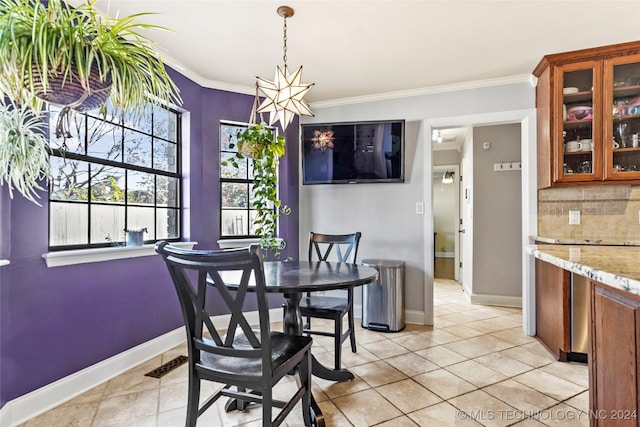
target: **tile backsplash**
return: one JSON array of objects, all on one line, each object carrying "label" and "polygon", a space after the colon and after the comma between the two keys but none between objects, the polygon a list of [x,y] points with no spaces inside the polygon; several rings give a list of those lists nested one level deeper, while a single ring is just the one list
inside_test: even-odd
[{"label": "tile backsplash", "polygon": [[[640,186],[632,185],[598,185],[542,189],[538,191],[538,235],[544,238],[570,242],[577,242],[586,241],[604,244],[640,244]],[[569,211],[580,211],[580,224],[569,224]]]}]

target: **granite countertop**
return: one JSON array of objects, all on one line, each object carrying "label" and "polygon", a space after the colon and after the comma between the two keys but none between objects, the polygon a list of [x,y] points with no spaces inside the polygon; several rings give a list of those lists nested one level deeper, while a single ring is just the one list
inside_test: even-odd
[{"label": "granite countertop", "polygon": [[636,295],[640,295],[640,247],[630,246],[567,245],[546,244],[526,246],[527,252],[542,260],[572,272],[592,279],[615,288],[627,291]]}]

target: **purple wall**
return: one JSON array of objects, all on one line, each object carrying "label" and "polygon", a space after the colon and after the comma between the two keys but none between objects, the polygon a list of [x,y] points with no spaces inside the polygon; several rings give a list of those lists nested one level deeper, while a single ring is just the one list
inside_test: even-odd
[{"label": "purple wall", "polygon": [[[0,258],[10,258],[11,264],[0,268],[0,407],[9,401],[179,327],[182,321],[177,299],[166,268],[158,256],[152,256],[52,268],[47,268],[41,255],[47,252],[48,210],[45,199],[41,208],[18,195],[9,200],[7,187],[0,188]],[[191,225],[190,240],[199,242],[198,248],[216,248],[219,235],[219,120],[248,121],[253,96],[203,88],[170,69],[173,78],[180,88],[184,108],[191,113],[190,188],[183,189],[190,194],[191,208],[188,213]],[[281,257],[298,257],[298,127],[296,121],[287,131],[287,154],[281,165],[281,197],[292,209],[292,214],[281,218],[281,235],[289,244]],[[274,300],[274,308],[281,302]],[[214,308],[213,314],[222,314]]]}]

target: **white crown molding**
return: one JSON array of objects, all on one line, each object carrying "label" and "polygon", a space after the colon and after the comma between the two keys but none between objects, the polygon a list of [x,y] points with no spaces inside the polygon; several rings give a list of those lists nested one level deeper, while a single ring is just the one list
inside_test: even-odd
[{"label": "white crown molding", "polygon": [[333,107],[353,104],[373,102],[433,94],[459,91],[519,83],[531,83],[531,76],[528,74],[527,74],[490,79],[473,81],[444,85],[390,92],[339,99],[315,102],[309,103],[312,109]]},{"label": "white crown molding", "polygon": [[[381,93],[314,102],[308,103],[312,109],[325,108],[347,105],[388,100],[433,94],[451,92],[522,83],[529,83],[535,86],[536,79],[531,73],[511,76],[436,86]],[[187,68],[164,51],[162,57],[165,63],[186,77],[205,88],[222,90],[244,94],[255,95],[255,87],[251,87],[206,79],[197,73]]]},{"label": "white crown molding", "polygon": [[[436,86],[381,93],[314,102],[310,102],[309,106],[313,109],[380,101],[418,96],[490,87],[510,84],[527,83],[534,85],[534,78],[530,73],[511,76]],[[165,63],[196,83],[206,88],[222,90],[244,94],[255,95],[255,87],[251,87],[206,79],[197,73],[186,67],[166,52],[162,52],[162,58]]]},{"label": "white crown molding", "polygon": [[255,95],[256,91],[255,86],[248,86],[229,83],[206,79],[197,73],[186,67],[170,55],[165,50],[160,54],[164,63],[178,72],[201,86],[206,88],[226,91],[250,95]]}]

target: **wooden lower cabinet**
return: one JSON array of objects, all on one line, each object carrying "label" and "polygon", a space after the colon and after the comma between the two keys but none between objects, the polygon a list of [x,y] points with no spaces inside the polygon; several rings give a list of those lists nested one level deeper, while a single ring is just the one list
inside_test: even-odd
[{"label": "wooden lower cabinet", "polygon": [[590,385],[590,426],[595,427],[617,426],[615,427],[640,426],[639,412],[640,406],[640,297],[621,291],[591,280],[591,301],[590,318],[591,322],[589,363],[590,367],[589,379]]},{"label": "wooden lower cabinet", "polygon": [[566,361],[571,347],[570,312],[570,272],[547,262],[536,259],[536,292],[536,335],[547,348],[558,360]]}]

